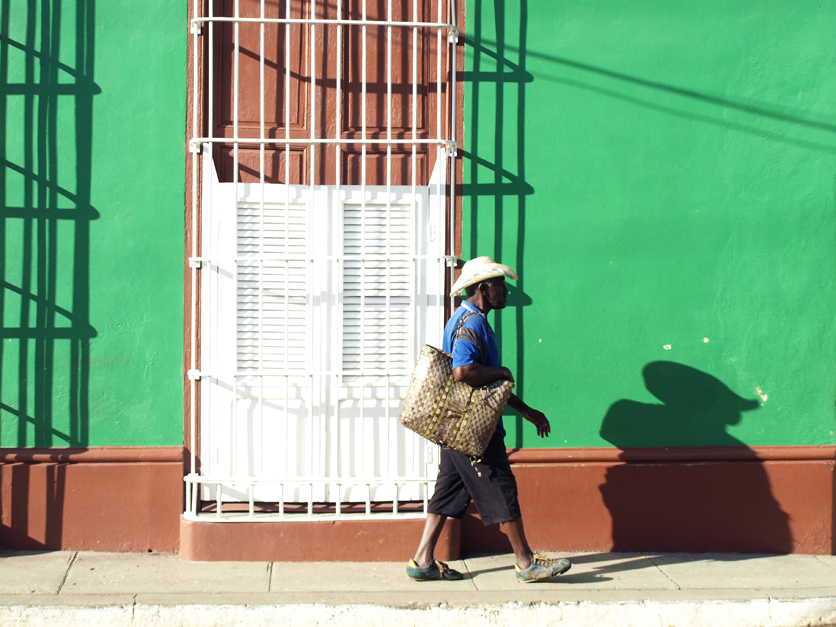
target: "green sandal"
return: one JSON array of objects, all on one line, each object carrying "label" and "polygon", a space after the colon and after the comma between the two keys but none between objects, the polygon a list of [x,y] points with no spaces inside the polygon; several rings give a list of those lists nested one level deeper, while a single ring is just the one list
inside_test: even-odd
[{"label": "green sandal", "polygon": [[416,562],[411,559],[408,563],[406,571],[409,578],[418,581],[441,580],[461,580],[464,576],[460,572],[450,568],[447,564],[438,560],[434,560],[431,564],[425,567],[418,566]]}]

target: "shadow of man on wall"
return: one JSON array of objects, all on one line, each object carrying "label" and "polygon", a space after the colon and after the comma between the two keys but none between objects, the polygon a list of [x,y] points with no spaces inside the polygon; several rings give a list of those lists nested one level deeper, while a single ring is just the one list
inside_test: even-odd
[{"label": "shadow of man on wall", "polygon": [[[612,517],[613,550],[791,552],[792,540],[788,518],[773,496],[765,469],[755,452],[727,431],[727,426],[738,424],[745,413],[760,408],[759,401],[740,397],[715,377],[685,365],[664,361],[648,363],[642,371],[646,387],[662,404],[651,404],[625,399],[616,401],[608,410],[602,424],[601,436],[623,451],[619,457],[626,462],[607,469],[605,482],[600,488],[604,502]],[[654,461],[653,449],[639,447],[669,448],[682,446],[680,460]]]}]

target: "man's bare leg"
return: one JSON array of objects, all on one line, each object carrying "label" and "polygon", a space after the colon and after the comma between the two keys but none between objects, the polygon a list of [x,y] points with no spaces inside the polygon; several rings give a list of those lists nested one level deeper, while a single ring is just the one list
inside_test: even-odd
[{"label": "man's bare leg", "polygon": [[508,537],[515,555],[517,565],[523,570],[529,567],[533,554],[525,535],[522,517],[502,524],[502,530]]},{"label": "man's bare leg", "polygon": [[414,560],[419,567],[427,567],[433,560],[435,547],[440,537],[447,516],[437,514],[429,513],[426,520],[421,540],[415,555]]}]

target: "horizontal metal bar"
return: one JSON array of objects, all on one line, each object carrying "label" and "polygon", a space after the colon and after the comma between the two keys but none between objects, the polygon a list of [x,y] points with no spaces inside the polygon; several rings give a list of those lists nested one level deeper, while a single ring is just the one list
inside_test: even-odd
[{"label": "horizontal metal bar", "polygon": [[[335,256],[323,255],[319,257],[309,257],[305,255],[260,255],[256,254],[237,257],[225,258],[219,258],[218,261],[222,261],[238,263],[248,261],[300,261],[312,263],[316,261],[416,261],[420,260],[441,261],[439,257],[423,255],[405,255],[395,256],[384,253],[377,255],[367,253],[362,255],[349,255]],[[202,261],[212,262],[211,257],[203,257]]]},{"label": "horizontal metal bar", "polygon": [[[257,377],[261,376],[292,377],[337,376],[360,377],[396,377],[411,376],[412,370],[401,370],[388,368],[386,371],[363,370],[351,371],[317,371],[313,372],[305,370],[296,371],[284,369],[280,370],[261,369],[250,372],[238,371],[232,375],[235,377]],[[218,378],[210,372],[204,371],[200,371],[201,378]],[[253,397],[242,395],[238,397],[244,399]],[[343,384],[344,387],[354,387],[347,384]]]},{"label": "horizontal metal bar", "polygon": [[366,514],[365,512],[355,513],[348,513],[344,512],[315,513],[309,517],[307,512],[297,513],[258,512],[251,518],[244,512],[223,512],[219,517],[215,512],[196,514],[189,512],[184,513],[183,516],[186,520],[217,523],[228,523],[232,524],[241,522],[258,523],[272,523],[291,522],[303,520],[313,522],[328,522],[336,520],[385,520],[424,519],[427,515],[423,512],[399,512],[395,515],[390,511]]},{"label": "horizontal metal bar", "polygon": [[189,144],[217,143],[231,143],[259,145],[263,144],[292,145],[326,144],[333,145],[339,144],[394,145],[434,145],[458,149],[460,144],[452,140],[436,139],[353,139],[331,138],[292,138],[288,139],[278,138],[262,138],[222,137],[209,138],[204,137],[191,139]]},{"label": "horizontal metal bar", "polygon": [[281,483],[286,485],[307,484],[313,483],[317,485],[336,484],[352,486],[359,485],[390,486],[396,484],[425,483],[436,483],[436,477],[411,478],[399,477],[376,477],[366,478],[344,477],[294,477],[290,478],[268,477],[230,477],[202,476],[191,473],[184,477],[184,482],[192,484],[209,484],[214,485],[235,484]]},{"label": "horizontal metal bar", "polygon": [[420,260],[441,261],[443,257],[422,255],[412,255],[392,256],[384,253],[378,254],[365,254],[334,256],[326,256],[310,257],[306,255],[260,255],[256,253],[252,255],[224,258],[201,257],[201,261],[209,263],[232,263],[266,261],[297,262],[338,261],[361,261],[365,260],[376,261],[399,261],[404,262]]},{"label": "horizontal metal bar", "polygon": [[[289,370],[276,370],[262,369],[251,372],[238,371],[232,376],[236,377],[259,376],[276,376],[299,377],[328,376],[334,376],[339,375],[355,377],[373,376],[377,377],[386,376],[408,376],[412,374],[412,370],[397,370],[388,368],[384,371],[363,370],[353,371],[313,371],[301,370],[297,371]],[[201,372],[202,377],[212,377],[207,372]]]},{"label": "horizontal metal bar", "polygon": [[371,20],[362,19],[356,20],[313,18],[255,18],[233,17],[199,17],[191,19],[190,24],[195,25],[214,22],[219,23],[228,23],[289,24],[337,25],[358,26],[370,26],[375,27],[384,26],[412,28],[442,29],[457,37],[460,32],[454,24],[438,23]]}]

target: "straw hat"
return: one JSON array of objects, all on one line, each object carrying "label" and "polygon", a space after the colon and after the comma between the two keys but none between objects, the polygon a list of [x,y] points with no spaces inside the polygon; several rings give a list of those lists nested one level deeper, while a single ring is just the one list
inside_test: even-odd
[{"label": "straw hat", "polygon": [[462,290],[469,286],[491,278],[500,277],[506,277],[515,280],[519,279],[517,274],[508,266],[495,262],[491,257],[485,256],[481,256],[466,262],[462,268],[461,274],[454,284],[451,292],[451,296],[455,296]]}]

